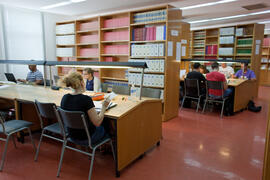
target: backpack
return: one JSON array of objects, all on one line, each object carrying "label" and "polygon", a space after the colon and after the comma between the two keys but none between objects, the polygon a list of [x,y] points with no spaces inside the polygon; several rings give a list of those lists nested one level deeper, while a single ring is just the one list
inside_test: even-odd
[{"label": "backpack", "polygon": [[254,112],[260,112],[262,107],[260,106],[255,106],[255,104],[251,99],[248,103],[248,110]]}]

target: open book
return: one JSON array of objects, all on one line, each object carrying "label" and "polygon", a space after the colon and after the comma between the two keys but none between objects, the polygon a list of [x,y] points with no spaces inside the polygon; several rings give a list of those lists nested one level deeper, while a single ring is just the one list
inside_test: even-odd
[{"label": "open book", "polygon": [[[102,105],[102,101],[93,101],[95,106],[96,111],[99,112],[101,111]],[[107,108],[105,109],[107,110],[116,106],[117,104],[113,102],[110,102]]]}]

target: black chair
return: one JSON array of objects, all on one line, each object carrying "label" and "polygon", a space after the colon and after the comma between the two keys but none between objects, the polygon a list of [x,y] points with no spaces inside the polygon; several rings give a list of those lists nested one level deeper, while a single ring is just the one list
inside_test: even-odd
[{"label": "black chair", "polygon": [[[58,118],[60,122],[61,120],[66,128],[70,128],[78,130],[82,130],[86,131],[87,139],[83,140],[78,140],[69,135],[67,135],[63,129],[63,137],[64,139],[63,144],[60,161],[57,174],[57,177],[59,177],[63,159],[65,148],[66,148],[82,153],[86,155],[91,156],[91,161],[88,180],[91,180],[92,171],[95,154],[96,149],[102,145],[108,142],[110,142],[114,159],[115,161],[115,157],[113,145],[112,141],[110,137],[106,136],[100,141],[94,144],[92,143],[90,134],[85,117],[85,113],[78,111],[66,111],[60,108],[59,108],[55,111],[57,111],[57,118]],[[67,142],[70,142],[74,144],[86,147],[92,149],[92,153],[87,152],[68,146],[67,147]]]},{"label": "black chair", "polygon": [[117,94],[128,95],[130,95],[130,86],[123,86],[113,85],[112,87],[112,91]]},{"label": "black chair", "polygon": [[1,113],[0,114],[0,125],[1,123],[0,130],[0,134],[2,134],[6,136],[6,138],[0,138],[0,140],[5,141],[5,145],[0,167],[0,171],[4,170],[3,169],[7,151],[7,148],[10,136],[12,139],[15,147],[16,149],[16,143],[13,135],[16,135],[16,133],[24,130],[27,129],[32,143],[35,151],[36,149],[31,133],[30,127],[32,124],[32,123],[27,121],[21,120],[13,120],[5,121],[5,117],[4,119]]},{"label": "black chair", "polygon": [[[206,88],[207,92],[206,93],[206,97],[202,113],[204,113],[206,106],[208,102],[212,102],[221,103],[222,105],[222,107],[220,116],[222,119],[224,108],[225,103],[228,98],[229,97],[224,97],[224,86],[223,82],[219,81],[206,81]],[[210,93],[209,95],[209,89],[217,90],[221,90],[222,93],[220,97],[216,97],[211,95]]]},{"label": "black chair", "polygon": [[108,84],[104,83],[101,83],[101,91],[105,93],[109,92],[108,91]]},{"label": "black chair", "polygon": [[58,141],[63,142],[63,140],[51,135],[52,133],[58,135],[62,136],[62,134],[61,129],[59,124],[63,122],[58,122],[57,122],[50,125],[44,127],[44,122],[47,121],[47,122],[56,120],[58,121],[55,111],[56,105],[53,103],[42,103],[36,100],[35,101],[35,106],[40,120],[40,124],[42,131],[40,139],[36,153],[35,157],[35,161],[37,161],[38,156],[40,148],[40,147],[43,137],[45,137]]},{"label": "black chair", "polygon": [[159,98],[157,99],[159,99],[161,94],[161,90],[160,89],[148,88],[142,88],[142,97]]},{"label": "black chair", "polygon": [[200,102],[202,95],[200,91],[199,81],[196,79],[191,79],[185,78],[184,83],[184,88],[185,90],[181,106],[181,110],[182,109],[186,98],[190,99],[197,100],[197,107],[196,111],[197,113],[199,108]]}]

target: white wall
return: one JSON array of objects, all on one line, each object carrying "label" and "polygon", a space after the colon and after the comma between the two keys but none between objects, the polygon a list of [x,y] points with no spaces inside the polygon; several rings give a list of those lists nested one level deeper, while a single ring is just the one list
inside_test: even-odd
[{"label": "white wall", "polygon": [[[1,4],[0,6],[0,57],[1,61],[3,59],[5,59],[5,55],[4,42],[4,30],[2,24],[2,18],[3,8]],[[4,73],[2,73],[6,71],[6,65],[2,64],[0,64],[0,80],[5,80]]]}]

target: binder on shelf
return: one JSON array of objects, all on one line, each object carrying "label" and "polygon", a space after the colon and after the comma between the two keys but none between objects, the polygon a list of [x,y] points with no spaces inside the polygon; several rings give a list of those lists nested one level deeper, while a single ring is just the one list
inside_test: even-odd
[{"label": "binder on shelf", "polygon": [[80,23],[79,30],[80,28],[80,31],[94,30],[98,30],[99,27],[98,22],[99,21],[94,21],[90,22]]},{"label": "binder on shelf", "polygon": [[75,43],[75,35],[66,35],[64,36],[56,36],[56,44],[59,45],[74,45]]},{"label": "binder on shelf", "polygon": [[56,34],[74,34],[75,32],[75,24],[73,23],[68,23],[70,24],[66,24],[56,25]]},{"label": "binder on shelf", "polygon": [[99,39],[99,38],[98,34],[94,34],[92,35],[86,35],[80,36],[79,41],[81,43],[98,43]]},{"label": "binder on shelf", "polygon": [[75,52],[74,48],[57,48],[56,51],[56,55],[59,57],[70,57],[75,56]]}]

